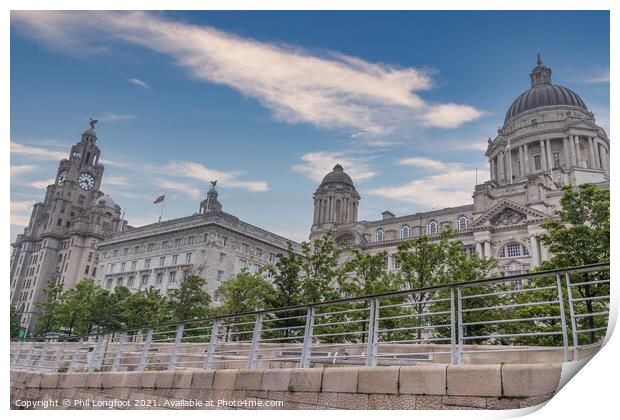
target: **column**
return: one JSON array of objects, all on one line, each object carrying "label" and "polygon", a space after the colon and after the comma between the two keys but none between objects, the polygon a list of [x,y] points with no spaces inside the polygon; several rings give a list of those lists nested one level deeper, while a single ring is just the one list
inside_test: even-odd
[{"label": "column", "polygon": [[551,148],[551,141],[552,140],[548,139],[546,141],[545,139],[546,148],[547,160],[548,166],[547,166],[550,171],[553,167],[553,158]]},{"label": "column", "polygon": [[508,160],[508,179],[511,183],[513,178],[512,159],[512,150],[510,149],[509,148],[507,152]]},{"label": "column", "polygon": [[504,166],[504,152],[500,152],[498,156],[499,170],[499,181],[501,181],[505,179]]},{"label": "column", "polygon": [[528,148],[528,144],[527,143],[523,145],[524,151],[524,175],[526,175],[530,173],[529,154]]},{"label": "column", "polygon": [[524,176],[525,172],[524,167],[524,156],[523,147],[525,146],[519,146],[519,176]]},{"label": "column", "polygon": [[537,237],[533,236],[529,237],[530,242],[530,246],[531,264],[532,268],[537,267],[540,263],[540,258],[539,254],[538,241]]},{"label": "column", "polygon": [[493,158],[491,158],[489,162],[490,174],[490,179],[491,181],[495,181],[495,159]]},{"label": "column", "polygon": [[548,170],[547,164],[546,151],[545,142],[544,140],[540,140],[539,142],[540,154],[541,168],[544,172]]},{"label": "column", "polygon": [[596,168],[596,162],[594,148],[594,137],[587,136],[587,140],[588,138],[589,153],[590,163],[589,167],[592,168]]},{"label": "column", "polygon": [[485,240],[487,241],[484,241],[484,256],[488,258],[489,257],[491,257],[491,244],[489,240]]},{"label": "column", "polygon": [[593,143],[594,155],[595,163],[594,167],[600,169],[601,167],[601,163],[599,146],[596,137],[592,137]]},{"label": "column", "polygon": [[565,137],[561,140],[563,140],[563,149],[564,159],[565,165],[564,163],[564,168],[567,169],[571,166],[570,163],[570,155],[569,150],[568,137]]},{"label": "column", "polygon": [[575,144],[574,140],[574,136],[570,136],[568,137],[571,153],[571,162],[573,166],[577,166],[577,157]]},{"label": "column", "polygon": [[482,253],[482,247],[480,242],[476,242],[475,245],[475,250],[477,254],[481,257],[483,256]]},{"label": "column", "polygon": [[545,246],[541,244],[540,247],[541,254],[540,256],[541,262],[549,260],[549,255],[548,248]]},{"label": "column", "polygon": [[577,161],[577,165],[578,167],[582,167],[582,162],[583,162],[581,154],[580,145],[579,136],[574,136],[575,147],[576,151]]}]

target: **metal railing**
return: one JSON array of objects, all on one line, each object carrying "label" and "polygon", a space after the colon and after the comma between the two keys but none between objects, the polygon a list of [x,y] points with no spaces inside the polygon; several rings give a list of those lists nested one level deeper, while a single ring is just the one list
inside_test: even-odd
[{"label": "metal railing", "polygon": [[162,324],[139,328],[108,332],[79,337],[13,342],[11,346],[11,368],[52,372],[150,370],[167,370],[187,368],[212,368],[305,367],[328,364],[376,366],[427,363],[524,363],[574,360],[597,351],[605,337],[609,313],[610,264],[593,265],[400,291],[312,304]]}]

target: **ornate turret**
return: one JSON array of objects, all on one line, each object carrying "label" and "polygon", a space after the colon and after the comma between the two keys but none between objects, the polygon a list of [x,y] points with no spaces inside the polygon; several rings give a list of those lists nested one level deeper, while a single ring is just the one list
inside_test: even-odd
[{"label": "ornate turret", "polygon": [[314,194],[314,216],[313,225],[318,226],[326,223],[337,224],[356,222],[358,214],[358,206],[360,198],[351,178],[339,163],[333,167],[333,171],[327,174]]},{"label": "ornate turret", "polygon": [[200,207],[200,214],[204,214],[208,212],[217,211],[221,211],[222,209],[221,203],[218,200],[218,193],[215,187],[217,183],[217,180],[211,182],[211,187],[208,191],[206,199],[201,202]]}]

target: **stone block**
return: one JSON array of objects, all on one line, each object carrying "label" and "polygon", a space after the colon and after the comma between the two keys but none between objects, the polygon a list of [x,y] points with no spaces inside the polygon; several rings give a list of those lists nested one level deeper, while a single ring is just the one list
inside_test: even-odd
[{"label": "stone block", "polygon": [[217,369],[215,373],[213,380],[212,389],[217,390],[231,390],[235,389],[235,385],[237,376],[239,369]]},{"label": "stone block", "polygon": [[320,392],[323,374],[323,368],[296,368],[291,370],[290,386],[289,390],[296,392]]},{"label": "stone block", "polygon": [[73,388],[82,388],[86,387],[86,384],[89,373],[83,372],[74,372],[76,373],[66,374],[64,373],[59,375],[58,388],[64,389]]},{"label": "stone block", "polygon": [[487,403],[486,408],[490,410],[514,409],[520,408],[520,404],[521,400],[514,398],[504,398],[500,397],[498,398],[492,397],[487,399]]},{"label": "stone block", "polygon": [[559,383],[562,368],[561,364],[537,364],[523,365],[519,364],[509,365],[507,364],[502,366],[502,380],[503,392],[505,396],[536,396],[555,392]]},{"label": "stone block", "polygon": [[240,369],[237,374],[235,386],[234,390],[261,390],[263,371],[262,369]]},{"label": "stone block", "polygon": [[501,383],[501,365],[450,365],[447,369],[447,395],[477,396],[502,396]]},{"label": "stone block", "polygon": [[58,387],[59,375],[58,373],[43,373],[45,374],[41,374],[41,379],[40,388],[50,388],[55,389]]},{"label": "stone block", "polygon": [[322,379],[322,386],[321,390],[324,392],[356,393],[357,391],[359,368],[347,368],[328,368],[324,369]]},{"label": "stone block", "polygon": [[359,369],[358,378],[358,385],[357,392],[361,393],[392,394],[398,394],[399,367],[366,367]]},{"label": "stone block", "polygon": [[281,368],[279,369],[267,369],[263,371],[261,389],[267,391],[288,391],[291,377],[292,369],[288,368]]},{"label": "stone block", "polygon": [[194,371],[192,370],[178,370],[174,372],[173,385],[173,389],[188,389],[192,388],[192,384]]},{"label": "stone block", "polygon": [[141,376],[143,372],[136,371],[133,371],[129,372],[122,372],[123,374],[123,381],[122,386],[128,388],[137,388],[140,386],[140,382]]},{"label": "stone block", "polygon": [[193,372],[191,387],[193,389],[201,389],[208,390],[212,389],[215,374],[216,370],[197,370]]},{"label": "stone block", "polygon": [[174,375],[175,377],[175,371],[161,371],[157,372],[156,371],[155,387],[159,389],[171,389],[173,385]]},{"label": "stone block", "polygon": [[347,409],[364,410],[368,408],[368,394],[346,393],[330,393],[328,392],[319,394],[318,404],[328,407],[342,409]]},{"label": "stone block", "polygon": [[286,392],[284,398],[286,401],[303,404],[317,404],[318,400],[319,392]]},{"label": "stone block", "polygon": [[399,379],[399,393],[404,394],[431,395],[446,395],[446,375],[447,365],[433,365],[429,365],[413,366],[404,366],[400,368]]},{"label": "stone block", "polygon": [[485,397],[457,396],[443,396],[442,399],[442,404],[445,406],[451,406],[466,407],[483,409],[486,408],[486,404],[487,400]]},{"label": "stone block", "polygon": [[125,372],[102,372],[101,374],[102,384],[102,388],[106,389],[111,388],[122,387],[125,381]]},{"label": "stone block", "polygon": [[39,373],[31,373],[27,378],[25,384],[27,388],[39,388],[41,383],[41,374]]},{"label": "stone block", "polygon": [[396,410],[415,409],[416,396],[412,395],[401,395],[379,394],[369,394],[368,409],[391,410]]},{"label": "stone block", "polygon": [[92,372],[94,373],[89,373],[86,382],[86,387],[91,388],[101,388],[102,386],[102,373],[98,372]]},{"label": "stone block", "polygon": [[520,401],[520,407],[522,408],[536,406],[536,405],[543,404],[549,401],[554,395],[555,394],[551,393],[550,394],[528,397]]},{"label": "stone block", "polygon": [[139,384],[139,388],[155,388],[157,372],[150,371],[150,372],[146,371],[148,372],[142,372],[140,376]]},{"label": "stone block", "polygon": [[417,410],[435,410],[442,409],[442,396],[425,396],[421,395],[416,397],[416,406],[415,406]]}]

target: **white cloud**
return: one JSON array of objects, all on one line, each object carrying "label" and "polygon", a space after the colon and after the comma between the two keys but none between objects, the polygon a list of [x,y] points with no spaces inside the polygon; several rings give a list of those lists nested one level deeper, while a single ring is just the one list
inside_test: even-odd
[{"label": "white cloud", "polygon": [[171,192],[176,192],[184,194],[194,200],[199,200],[202,196],[200,189],[194,186],[187,184],[169,180],[163,179],[157,179],[152,183],[162,189],[164,192],[172,190]]},{"label": "white cloud", "polygon": [[34,201],[11,201],[10,206],[10,224],[17,226],[27,226],[29,221],[32,208]]},{"label": "white cloud", "polygon": [[427,169],[434,173],[402,185],[396,186],[387,186],[371,190],[367,193],[391,199],[419,204],[427,208],[441,208],[462,205],[471,203],[473,190],[476,183],[476,176],[479,183],[488,180],[488,174],[486,170],[477,171],[473,169],[467,169],[465,164],[450,162],[443,162],[427,158],[407,158],[397,162],[400,164],[414,166]]},{"label": "white cloud", "polygon": [[123,176],[105,175],[103,178],[102,182],[105,187],[111,186],[112,187],[122,187],[130,185],[130,181],[129,178]]},{"label": "white cloud", "polygon": [[270,109],[277,118],[292,123],[303,122],[326,128],[342,128],[382,135],[414,124],[437,127],[453,128],[479,117],[481,112],[470,106],[451,103],[430,105],[415,92],[432,88],[433,83],[428,70],[375,63],[333,52],[310,52],[294,46],[264,42],[242,37],[206,26],[199,26],[173,21],[155,13],[141,12],[69,12],[13,11],[12,23],[25,34],[54,49],[76,54],[96,54],[102,47],[102,43],[118,40],[147,48],[172,57],[179,66],[186,69],[197,79],[230,87],[257,100]]},{"label": "white cloud", "polygon": [[55,182],[54,178],[51,179],[34,181],[26,183],[27,186],[37,189],[44,189]]},{"label": "white cloud", "polygon": [[188,161],[172,161],[164,166],[164,172],[168,175],[176,176],[194,179],[207,183],[216,180],[222,185],[228,188],[239,188],[254,192],[263,192],[268,190],[268,184],[264,181],[252,181],[238,179],[244,173],[240,171],[222,171],[208,168],[199,163]]},{"label": "white cloud", "polygon": [[25,164],[23,165],[11,165],[10,168],[10,173],[11,177],[22,175],[26,173],[31,172],[37,168],[35,165],[29,165]]},{"label": "white cloud", "polygon": [[324,176],[331,172],[336,163],[340,163],[343,167],[346,173],[350,175],[355,182],[362,181],[373,177],[377,175],[369,163],[370,157],[352,157],[348,153],[319,151],[307,153],[301,156],[302,163],[297,164],[292,167],[294,170],[305,175],[312,180],[320,183]]},{"label": "white cloud", "polygon": [[584,80],[584,82],[590,84],[605,83],[609,83],[610,81],[610,68],[604,69],[597,68],[593,73],[593,74],[588,77]]},{"label": "white cloud", "polygon": [[114,122],[128,120],[135,119],[135,115],[125,114],[120,114],[109,112],[107,112],[98,118],[99,121],[104,122]]},{"label": "white cloud", "polygon": [[127,80],[134,85],[150,92],[152,89],[146,82],[140,79],[136,78],[131,78]]},{"label": "white cloud", "polygon": [[10,141],[10,150],[11,154],[21,155],[25,155],[33,159],[42,160],[58,160],[65,159],[69,156],[67,152],[53,150],[47,148],[27,145]]}]

